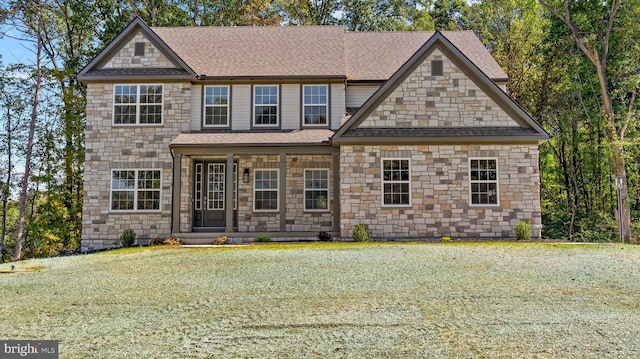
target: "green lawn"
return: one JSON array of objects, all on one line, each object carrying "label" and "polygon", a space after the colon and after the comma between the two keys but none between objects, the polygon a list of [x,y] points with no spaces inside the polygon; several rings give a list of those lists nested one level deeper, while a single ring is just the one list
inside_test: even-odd
[{"label": "green lawn", "polygon": [[513,243],[379,243],[287,244],[197,249],[160,247],[111,251],[98,254],[20,262],[15,270],[43,267],[15,273],[0,273],[0,339],[59,339],[61,358],[447,358],[640,358],[640,246]]}]

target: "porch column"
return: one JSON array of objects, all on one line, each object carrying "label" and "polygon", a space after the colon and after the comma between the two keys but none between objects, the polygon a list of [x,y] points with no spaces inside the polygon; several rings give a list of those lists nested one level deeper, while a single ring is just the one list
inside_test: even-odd
[{"label": "porch column", "polygon": [[233,168],[234,164],[234,154],[230,152],[227,156],[225,185],[225,213],[226,227],[225,232],[229,233],[233,231],[233,204],[234,174]]},{"label": "porch column", "polygon": [[172,233],[180,233],[180,215],[181,173],[181,165],[183,154],[174,154],[173,161],[172,186],[172,201],[171,205],[172,219],[171,221],[172,225],[171,229]]},{"label": "porch column", "polygon": [[279,193],[279,199],[280,231],[285,233],[286,229],[286,200],[287,196],[286,177],[286,154],[280,154],[280,160]]},{"label": "porch column", "polygon": [[340,232],[340,220],[341,216],[340,199],[340,153],[334,153],[332,157],[333,157],[333,195],[332,210],[333,230]]}]

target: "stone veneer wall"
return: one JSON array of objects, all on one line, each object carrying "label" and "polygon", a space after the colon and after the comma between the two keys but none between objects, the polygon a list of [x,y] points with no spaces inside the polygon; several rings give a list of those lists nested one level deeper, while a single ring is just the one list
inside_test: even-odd
[{"label": "stone veneer wall", "polygon": [[[446,236],[453,238],[515,238],[514,226],[520,220],[529,220],[532,224],[534,238],[539,238],[541,231],[541,217],[537,145],[426,145],[422,146],[342,146],[340,159],[341,173],[341,237],[350,237],[354,225],[366,223],[373,238],[388,239],[403,239],[407,238],[430,239]],[[381,161],[382,157],[411,158],[411,205],[403,208],[383,208],[381,193]],[[499,182],[499,206],[471,207],[469,196],[469,161],[470,157],[494,157],[498,159]]]},{"label": "stone veneer wall", "polygon": [[[157,48],[144,36],[142,32],[138,32],[129,43],[128,43],[103,66],[103,68],[142,68],[146,67],[161,68],[176,68],[176,66]],[[145,52],[144,56],[134,56],[135,43],[145,43]]]},{"label": "stone veneer wall", "polygon": [[[287,176],[286,181],[287,185],[286,230],[296,232],[314,232],[325,231],[329,232],[333,231],[331,210],[333,203],[333,176],[332,155],[289,155],[287,158]],[[328,206],[327,211],[321,212],[305,211],[304,206],[304,169],[327,169],[329,177]]]},{"label": "stone veneer wall", "polygon": [[[483,127],[518,126],[518,124],[443,54],[437,49],[428,56],[426,60],[397,87],[390,96],[381,103],[367,119],[358,127],[365,128],[387,127],[400,128],[449,127]],[[431,60],[443,60],[443,76],[431,76]]]},{"label": "stone veneer wall", "polygon": [[[191,87],[190,83],[163,83],[164,108],[162,125],[124,125],[116,126],[112,125],[113,104],[113,84],[89,83],[87,87],[87,122],[85,134],[85,149],[84,192],[82,243],[82,250],[109,248],[118,242],[120,234],[126,229],[133,229],[141,240],[170,236],[172,159],[169,149],[170,142],[175,135],[189,129],[189,102]],[[134,212],[118,213],[110,211],[111,169],[162,169],[161,212]]]},{"label": "stone veneer wall", "polygon": [[[280,165],[279,155],[240,155],[236,157],[238,161],[238,169],[241,174],[244,168],[250,168],[250,178],[249,183],[244,184],[241,179],[238,184],[238,204],[237,208],[238,218],[238,232],[274,232],[280,230],[280,218],[279,211],[275,212],[254,212],[253,207],[253,189],[255,178],[255,169],[275,169],[279,171]],[[279,187],[279,191],[284,190]],[[282,202],[278,204],[282,207]]]}]

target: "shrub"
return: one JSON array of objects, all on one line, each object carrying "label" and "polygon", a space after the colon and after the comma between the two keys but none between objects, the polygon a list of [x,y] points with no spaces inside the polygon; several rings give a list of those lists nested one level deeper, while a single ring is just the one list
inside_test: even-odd
[{"label": "shrub", "polygon": [[225,236],[220,236],[215,239],[214,244],[218,245],[222,245],[227,243],[227,237]]},{"label": "shrub", "polygon": [[132,246],[135,242],[136,235],[135,231],[131,230],[132,229],[127,229],[122,233],[120,237],[120,241],[123,247],[128,247]]},{"label": "shrub", "polygon": [[368,233],[366,224],[359,224],[355,226],[354,227],[352,237],[354,241],[359,242],[367,241],[371,238],[370,237],[369,233]]},{"label": "shrub", "polygon": [[451,241],[451,238],[448,236],[442,236],[441,239],[442,242],[447,242]]},{"label": "shrub", "polygon": [[173,246],[178,246],[182,244],[180,240],[177,238],[173,236],[171,236],[169,237],[163,241],[163,244]]},{"label": "shrub", "polygon": [[271,242],[271,238],[268,236],[264,235],[260,235],[255,237],[254,242]]},{"label": "shrub", "polygon": [[531,225],[529,222],[521,220],[516,224],[515,229],[516,236],[517,240],[527,240],[531,239]]},{"label": "shrub", "polygon": [[319,241],[332,241],[332,237],[329,233],[322,231],[318,233],[317,237]]}]

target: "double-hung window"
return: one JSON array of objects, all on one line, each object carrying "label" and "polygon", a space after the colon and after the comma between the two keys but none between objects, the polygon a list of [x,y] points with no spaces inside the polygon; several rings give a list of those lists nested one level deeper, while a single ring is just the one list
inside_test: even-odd
[{"label": "double-hung window", "polygon": [[270,169],[266,170],[254,170],[254,211],[278,211],[278,170],[274,170]]},{"label": "double-hung window", "polygon": [[147,84],[143,85],[114,85],[114,108],[113,123],[117,125],[156,124],[162,124],[163,98],[163,86],[158,84]]},{"label": "double-hung window", "polygon": [[498,205],[498,176],[497,159],[470,159],[470,196],[472,205]]},{"label": "double-hung window", "polygon": [[407,206],[411,204],[410,195],[410,159],[382,159],[382,176],[383,198],[383,206]]},{"label": "double-hung window", "polygon": [[304,125],[315,126],[322,126],[327,125],[328,91],[328,85],[303,85],[303,107]]},{"label": "double-hung window", "polygon": [[229,109],[229,86],[206,86],[205,91],[204,106],[205,110],[204,123],[203,127],[228,127]]},{"label": "double-hung window", "polygon": [[254,88],[254,126],[278,126],[278,85],[256,85]]},{"label": "double-hung window", "polygon": [[329,209],[329,178],[327,169],[306,169],[304,172],[304,182],[305,210],[310,211],[325,211]]},{"label": "double-hung window", "polygon": [[113,170],[111,180],[111,210],[116,211],[156,211],[160,210],[161,187],[161,170]]}]

